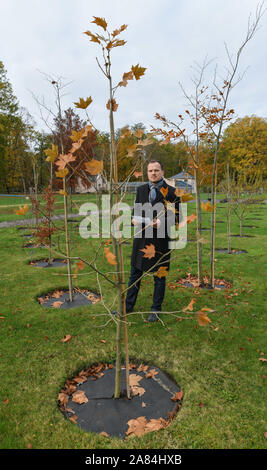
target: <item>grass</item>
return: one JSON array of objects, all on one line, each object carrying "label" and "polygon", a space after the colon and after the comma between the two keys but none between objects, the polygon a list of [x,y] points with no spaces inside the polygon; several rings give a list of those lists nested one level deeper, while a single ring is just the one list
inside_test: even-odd
[{"label": "grass", "polygon": [[[266,448],[266,406],[264,400],[264,383],[266,379],[266,362],[259,360],[267,358],[266,343],[267,328],[264,308],[266,295],[263,282],[266,277],[266,220],[267,204],[252,205],[251,217],[263,217],[255,222],[257,229],[245,228],[244,234],[253,234],[255,238],[232,238],[233,249],[246,249],[248,253],[240,255],[216,254],[216,276],[233,282],[233,288],[226,291],[167,287],[163,309],[171,312],[180,310],[195,298],[194,312],[205,306],[216,311],[208,314],[212,322],[204,327],[199,327],[195,313],[178,313],[182,320],[173,315],[161,315],[163,323],[149,324],[144,322],[141,315],[131,315],[128,329],[130,357],[159,367],[173,376],[184,392],[183,407],[167,429],[124,440],[104,437],[97,434],[84,432],[78,426],[64,418],[57,405],[57,397],[67,378],[71,378],[80,370],[98,362],[109,362],[115,360],[115,326],[112,321],[105,326],[109,317],[101,316],[106,311],[101,303],[69,310],[44,308],[36,301],[39,296],[58,287],[67,288],[66,268],[46,270],[29,266],[28,261],[47,256],[46,249],[31,250],[21,248],[24,241],[16,227],[0,229],[1,270],[0,339],[0,449],[21,449],[29,447],[43,449],[219,449],[253,449]],[[189,273],[196,274],[196,246],[194,242],[174,254],[167,284],[175,285],[175,281]],[[77,229],[72,228],[72,253],[89,259],[95,252],[99,244],[97,239],[80,239]],[[136,308],[144,312],[150,309],[154,280],[149,276],[143,281]],[[218,219],[225,222],[217,225],[216,246],[226,248],[226,204],[218,204]],[[94,290],[98,288],[95,273],[87,267],[74,279],[74,285]],[[114,293],[108,282],[103,279],[101,287],[105,303],[112,308]],[[98,258],[98,268],[110,273],[113,266],[107,265],[102,249]],[[128,278],[131,243],[124,246],[125,269]],[[204,244],[204,266],[209,269],[209,244]],[[238,234],[238,220],[232,216],[232,233]],[[188,239],[194,235],[195,223],[188,225]],[[67,334],[71,335],[71,341],[65,344],[60,341]],[[188,205],[189,215],[194,209],[194,203]],[[210,216],[205,214],[207,225]],[[208,239],[208,231],[203,235]]]}]

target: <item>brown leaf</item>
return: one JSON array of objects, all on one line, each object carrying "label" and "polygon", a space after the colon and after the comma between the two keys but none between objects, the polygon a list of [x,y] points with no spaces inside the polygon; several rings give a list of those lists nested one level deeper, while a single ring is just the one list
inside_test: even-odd
[{"label": "brown leaf", "polygon": [[133,66],[132,65],[131,70],[133,73],[136,80],[139,80],[142,75],[144,75],[146,68],[140,67],[138,63],[136,66]]},{"label": "brown leaf", "polygon": [[157,431],[167,426],[167,421],[162,418],[158,418],[160,419],[152,419],[146,424],[145,429],[145,433],[155,431]]},{"label": "brown leaf", "polygon": [[198,319],[198,323],[200,326],[204,326],[208,324],[208,323],[212,321],[210,319],[207,315],[200,312],[199,311],[197,315]]},{"label": "brown leaf", "polygon": [[156,276],[160,278],[165,277],[168,275],[168,267],[166,266],[160,266],[158,270],[155,273],[154,271],[154,276]]},{"label": "brown leaf", "polygon": [[148,370],[149,366],[147,365],[142,364],[138,367],[137,371],[139,372],[143,372],[141,371],[146,372]]},{"label": "brown leaf", "polygon": [[143,258],[147,258],[151,259],[151,258],[155,257],[155,246],[152,244],[148,245],[146,245],[144,249],[140,249],[140,251],[142,251],[144,253]]},{"label": "brown leaf", "polygon": [[112,36],[114,37],[119,34],[126,29],[128,25],[124,24],[120,27],[120,28],[115,30],[112,32]]},{"label": "brown leaf", "polygon": [[94,18],[95,19],[91,22],[101,27],[106,31],[107,26],[107,22],[106,22],[105,18],[102,18],[93,16]]},{"label": "brown leaf", "polygon": [[171,400],[175,402],[180,401],[182,400],[183,396],[183,391],[181,390],[175,394],[171,399]]},{"label": "brown leaf", "polygon": [[88,400],[85,394],[85,392],[80,390],[80,391],[75,392],[72,397],[72,401],[76,403],[81,404],[88,402]]},{"label": "brown leaf", "polygon": [[145,432],[145,427],[147,423],[147,421],[145,417],[143,416],[136,419],[132,419],[127,422],[127,423],[129,426],[128,430],[126,431],[126,435],[128,436],[132,434],[138,436],[142,436]]},{"label": "brown leaf", "polygon": [[113,100],[108,100],[107,105],[106,103],[106,107],[109,111],[111,108],[111,103],[112,105],[112,109],[115,113],[117,111],[118,107],[118,105],[115,99],[111,99]]},{"label": "brown leaf", "polygon": [[71,335],[68,334],[64,336],[60,341],[63,343],[69,342],[71,339]]},{"label": "brown leaf", "polygon": [[106,437],[110,437],[110,435],[104,431],[100,433],[101,436]]},{"label": "brown leaf", "polygon": [[77,417],[75,414],[69,418],[70,421],[76,424],[77,424]]},{"label": "brown leaf", "polygon": [[60,404],[61,405],[65,407],[65,406],[68,402],[69,398],[68,394],[64,393],[65,392],[60,392],[58,396],[58,400]]}]

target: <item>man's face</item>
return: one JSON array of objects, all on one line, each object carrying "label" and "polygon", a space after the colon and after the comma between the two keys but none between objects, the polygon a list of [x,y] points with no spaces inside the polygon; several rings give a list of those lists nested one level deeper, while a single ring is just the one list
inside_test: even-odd
[{"label": "man's face", "polygon": [[164,175],[164,171],[161,168],[160,164],[156,162],[157,163],[150,163],[147,168],[148,179],[151,183],[155,183],[159,181],[163,176]]}]

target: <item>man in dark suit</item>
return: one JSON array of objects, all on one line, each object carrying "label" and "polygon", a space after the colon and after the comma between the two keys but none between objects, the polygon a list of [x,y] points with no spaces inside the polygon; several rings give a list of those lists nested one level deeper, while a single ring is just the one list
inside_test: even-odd
[{"label": "man in dark suit", "polygon": [[[166,283],[166,272],[168,271],[170,263],[170,251],[169,244],[170,238],[169,229],[171,220],[172,226],[175,222],[179,222],[179,207],[180,199],[175,193],[175,188],[167,184],[163,178],[164,174],[163,166],[159,161],[151,160],[147,166],[148,183],[138,186],[132,219],[132,223],[135,227],[135,234],[131,259],[131,270],[126,299],[126,313],[132,312],[137,299],[143,273],[148,271],[154,274],[154,285],[153,302],[151,308],[151,312],[147,319],[150,322],[158,321],[158,317],[164,297]],[[152,253],[146,252],[148,247],[152,248]],[[168,209],[169,203],[172,203],[172,210]],[[156,253],[152,257],[154,248]],[[158,270],[162,267],[161,271]]]}]

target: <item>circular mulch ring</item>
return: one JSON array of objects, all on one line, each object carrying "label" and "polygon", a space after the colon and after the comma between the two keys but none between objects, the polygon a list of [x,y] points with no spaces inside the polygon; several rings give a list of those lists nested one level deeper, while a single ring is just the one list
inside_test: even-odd
[{"label": "circular mulch ring", "polygon": [[182,403],[183,393],[179,386],[165,373],[158,368],[142,364],[138,366],[131,363],[129,372],[131,395],[131,400],[126,397],[126,381],[125,366],[121,367],[121,395],[120,399],[114,399],[115,375],[115,364],[101,364],[90,366],[87,370],[82,370],[75,378],[66,381],[65,388],[61,389],[58,398],[59,406],[65,417],[69,419],[85,431],[99,433],[105,436],[118,437],[123,439],[133,435],[140,436],[148,432],[155,431],[167,427],[180,409]]},{"label": "circular mulch ring", "polygon": [[21,247],[24,248],[33,248],[31,249],[43,248],[47,246],[44,244],[27,243],[26,243]]},{"label": "circular mulch ring", "polygon": [[[198,284],[198,280],[197,276],[191,276],[191,274],[186,278],[181,279],[174,281],[174,282],[182,287],[188,288],[192,288],[203,289],[213,290],[213,289],[210,284],[210,281],[208,276],[204,276],[203,278],[204,286],[199,286]],[[225,289],[232,288],[233,286],[231,282],[224,279],[215,279],[215,284],[214,289],[220,290]],[[173,287],[173,282],[172,285]]]},{"label": "circular mulch ring", "polygon": [[231,237],[235,237],[246,238],[251,238],[256,236],[253,235],[243,235],[235,234],[231,234]]},{"label": "circular mulch ring", "polygon": [[27,230],[30,228],[26,226],[20,226],[22,227],[18,227],[17,230]]},{"label": "circular mulch ring", "polygon": [[250,225],[243,225],[243,227],[247,228],[251,228],[255,229],[256,228],[260,228],[258,226]]},{"label": "circular mulch ring", "polygon": [[73,289],[73,299],[71,303],[70,301],[69,290],[57,289],[50,293],[44,294],[37,298],[38,302],[44,307],[68,309],[78,307],[91,305],[96,303],[101,300],[101,296],[88,290],[84,289]]},{"label": "circular mulch ring", "polygon": [[233,249],[232,248],[231,253],[228,253],[228,249],[226,248],[216,248],[215,251],[223,253],[232,254],[236,254],[238,255],[244,253],[249,253],[245,250],[239,250]]},{"label": "circular mulch ring", "polygon": [[36,267],[47,268],[62,267],[66,267],[67,263],[67,260],[63,259],[52,259],[51,263],[49,265],[49,258],[44,258],[46,259],[35,260],[31,260],[28,264]]}]

